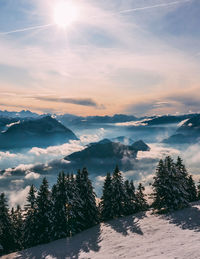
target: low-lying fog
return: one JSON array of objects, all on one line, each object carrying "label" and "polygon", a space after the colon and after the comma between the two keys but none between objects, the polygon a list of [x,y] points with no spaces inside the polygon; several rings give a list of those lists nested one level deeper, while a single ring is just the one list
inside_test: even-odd
[{"label": "low-lying fog", "polygon": [[[39,148],[35,147],[30,149],[21,150],[16,152],[6,151],[8,152],[0,152],[0,166],[1,170],[5,170],[3,174],[0,175],[0,192],[6,192],[10,206],[14,206],[17,204],[23,205],[29,189],[30,184],[34,183],[38,187],[42,180],[42,177],[46,176],[51,186],[56,180],[58,172],[53,174],[48,175],[48,163],[53,160],[59,161],[59,163],[67,163],[62,159],[66,156],[74,152],[79,151],[84,149],[84,146],[92,142],[96,142],[104,138],[108,138],[111,139],[115,137],[122,136],[130,137],[135,141],[141,139],[149,145],[151,149],[149,152],[138,152],[137,161],[134,161],[134,171],[123,172],[124,177],[135,180],[135,184],[142,181],[147,187],[147,191],[152,180],[158,160],[169,154],[176,159],[179,154],[184,160],[189,172],[194,175],[194,179],[198,181],[200,177],[199,159],[200,157],[200,147],[198,144],[185,146],[181,145],[177,146],[171,146],[161,143],[161,140],[171,135],[178,126],[175,124],[155,127],[144,127],[140,124],[137,125],[129,123],[100,125],[104,127],[99,127],[99,125],[93,125],[85,129],[72,129],[81,140],[74,141],[58,146],[51,146],[47,148]],[[90,175],[94,185],[97,195],[101,196],[101,189],[104,179],[105,178],[101,175],[96,176]],[[36,164],[46,164],[47,173],[42,175],[30,169]],[[26,171],[25,175],[19,175],[12,172],[22,169]],[[74,168],[74,172],[76,172],[78,168]]]}]

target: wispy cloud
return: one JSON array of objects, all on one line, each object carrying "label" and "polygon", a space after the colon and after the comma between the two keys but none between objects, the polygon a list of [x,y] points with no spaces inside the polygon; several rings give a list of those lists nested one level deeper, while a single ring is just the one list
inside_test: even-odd
[{"label": "wispy cloud", "polygon": [[104,108],[103,105],[100,105],[96,103],[93,99],[89,98],[63,98],[65,97],[60,98],[43,96],[36,96],[38,97],[33,97],[33,99],[45,101],[51,102],[62,103],[66,103],[78,105],[85,106],[100,108]]}]

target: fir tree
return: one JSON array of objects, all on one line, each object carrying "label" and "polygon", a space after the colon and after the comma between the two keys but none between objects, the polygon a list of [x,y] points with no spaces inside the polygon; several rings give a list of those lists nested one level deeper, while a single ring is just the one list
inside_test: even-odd
[{"label": "fir tree", "polygon": [[172,158],[168,156],[165,158],[164,162],[161,160],[156,171],[156,176],[154,177],[153,190],[154,190],[153,195],[154,200],[152,205],[155,209],[160,210],[175,210],[183,208],[188,206],[188,198],[189,194],[186,190],[187,186],[187,174],[185,169],[183,170],[182,162],[180,159],[178,165],[173,162]]},{"label": "fir tree", "polygon": [[113,210],[113,204],[112,197],[113,193],[112,186],[112,179],[110,173],[108,173],[104,182],[103,190],[103,194],[101,200],[100,208],[101,214],[101,218],[104,220],[108,220],[113,218],[114,217]]},{"label": "fir tree", "polygon": [[185,200],[186,200],[190,201],[190,197],[191,198],[189,193],[191,190],[191,180],[193,179],[189,179],[189,176],[185,166],[183,163],[182,159],[179,156],[175,165],[176,169],[177,181],[179,183],[179,187],[181,190],[183,196]]},{"label": "fir tree", "polygon": [[122,175],[117,165],[113,173],[112,182],[112,194],[113,212],[113,216],[115,217],[119,217],[124,215],[125,213],[125,209],[124,205],[125,201],[125,193],[123,181]]},{"label": "fir tree", "polygon": [[18,205],[16,210],[15,211],[12,207],[11,215],[13,228],[15,241],[17,250],[21,250],[23,248],[24,238],[23,234],[24,232],[24,224],[23,220],[21,207]]},{"label": "fir tree", "polygon": [[16,246],[14,231],[14,227],[10,216],[6,199],[4,194],[3,192],[0,196],[0,244],[3,248],[3,253],[8,253],[15,250]]},{"label": "fir tree", "polygon": [[200,200],[200,179],[197,185],[197,200]]},{"label": "fir tree", "polygon": [[92,184],[89,178],[88,177],[88,173],[86,168],[83,168],[82,172],[78,171],[76,181],[80,196],[82,201],[82,205],[83,205],[81,210],[82,220],[81,219],[84,229],[86,229],[95,225],[99,222],[98,211],[96,203],[96,196],[93,189]]},{"label": "fir tree", "polygon": [[130,215],[136,212],[136,201],[135,188],[132,180],[130,183],[127,179],[124,184],[125,190],[125,213],[126,215]]},{"label": "fir tree", "polygon": [[70,235],[75,235],[73,234],[80,232],[83,228],[84,230],[84,222],[82,222],[83,216],[83,202],[80,196],[79,189],[78,189],[76,181],[73,174],[72,173],[70,177],[69,177],[68,196],[68,207],[67,205],[68,211],[68,224],[70,232]]},{"label": "fir tree", "polygon": [[25,206],[25,211],[24,230],[24,246],[27,247],[31,247],[36,245],[37,243],[38,245],[38,238],[37,234],[38,230],[37,219],[37,211],[36,196],[36,192],[37,192],[34,186],[32,185],[31,185],[27,198],[27,203]]},{"label": "fir tree", "polygon": [[53,186],[52,191],[52,221],[53,227],[52,238],[54,239],[58,239],[66,237],[68,235],[67,210],[68,197],[67,196],[67,183],[65,174],[63,172],[58,175],[57,184]]},{"label": "fir tree", "polygon": [[187,190],[189,195],[189,202],[193,202],[197,200],[197,191],[194,180],[193,179],[191,174],[188,178],[188,186]]},{"label": "fir tree", "polygon": [[140,182],[137,189],[136,197],[137,207],[138,212],[139,211],[144,211],[148,209],[148,205],[146,200],[145,197],[144,190],[145,192],[145,188]]},{"label": "fir tree", "polygon": [[40,187],[36,201],[37,207],[37,225],[38,229],[37,234],[37,238],[40,244],[41,243],[46,243],[50,241],[51,237],[51,232],[52,228],[51,223],[51,208],[52,206],[50,198],[50,193],[47,179],[45,178],[44,178]]}]

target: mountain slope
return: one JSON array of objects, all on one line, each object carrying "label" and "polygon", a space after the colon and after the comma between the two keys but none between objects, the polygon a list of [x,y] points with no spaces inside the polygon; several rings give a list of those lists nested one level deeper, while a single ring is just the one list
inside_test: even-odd
[{"label": "mountain slope", "polygon": [[2,257],[2,259],[12,259],[16,258],[20,259],[31,258],[61,259],[68,258],[86,258],[99,259],[106,258],[113,259],[124,258],[128,259],[132,258],[141,259],[150,259],[154,258],[165,259],[172,259],[176,258],[185,259],[200,259],[199,240],[200,223],[199,219],[200,211],[200,205],[196,204],[189,208],[166,215],[159,216],[150,214],[151,212],[137,214],[133,216],[126,217],[104,223],[83,232],[71,238],[59,240],[51,243],[31,248],[21,252],[15,253]]},{"label": "mountain slope", "polygon": [[18,123],[14,123],[4,132],[0,134],[0,148],[3,149],[30,147],[36,146],[39,147],[54,145],[64,143],[70,140],[76,140],[77,138],[73,132],[61,124],[61,123],[49,116],[47,116],[39,119],[35,119],[25,120]]},{"label": "mountain slope", "polygon": [[191,118],[184,121],[184,123],[180,125],[180,126],[176,131],[176,133],[163,141],[165,143],[173,144],[174,143],[182,144],[187,143],[194,143],[199,142],[200,138],[200,115],[198,114],[196,115],[195,115]]}]

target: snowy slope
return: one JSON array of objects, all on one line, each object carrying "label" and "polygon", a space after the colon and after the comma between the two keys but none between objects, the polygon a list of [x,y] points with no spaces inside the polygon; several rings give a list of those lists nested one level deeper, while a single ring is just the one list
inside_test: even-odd
[{"label": "snowy slope", "polygon": [[140,213],[136,215],[111,221],[83,232],[70,239],[64,239],[53,242],[49,244],[35,247],[27,250],[2,257],[3,259],[24,258],[44,258],[49,259],[60,258],[58,259],[71,258],[114,259],[122,258],[155,259],[153,258],[162,259],[200,259],[200,253],[199,245],[200,241],[200,204],[194,204],[191,208],[186,209],[167,215],[152,215],[151,212],[144,213]]}]

